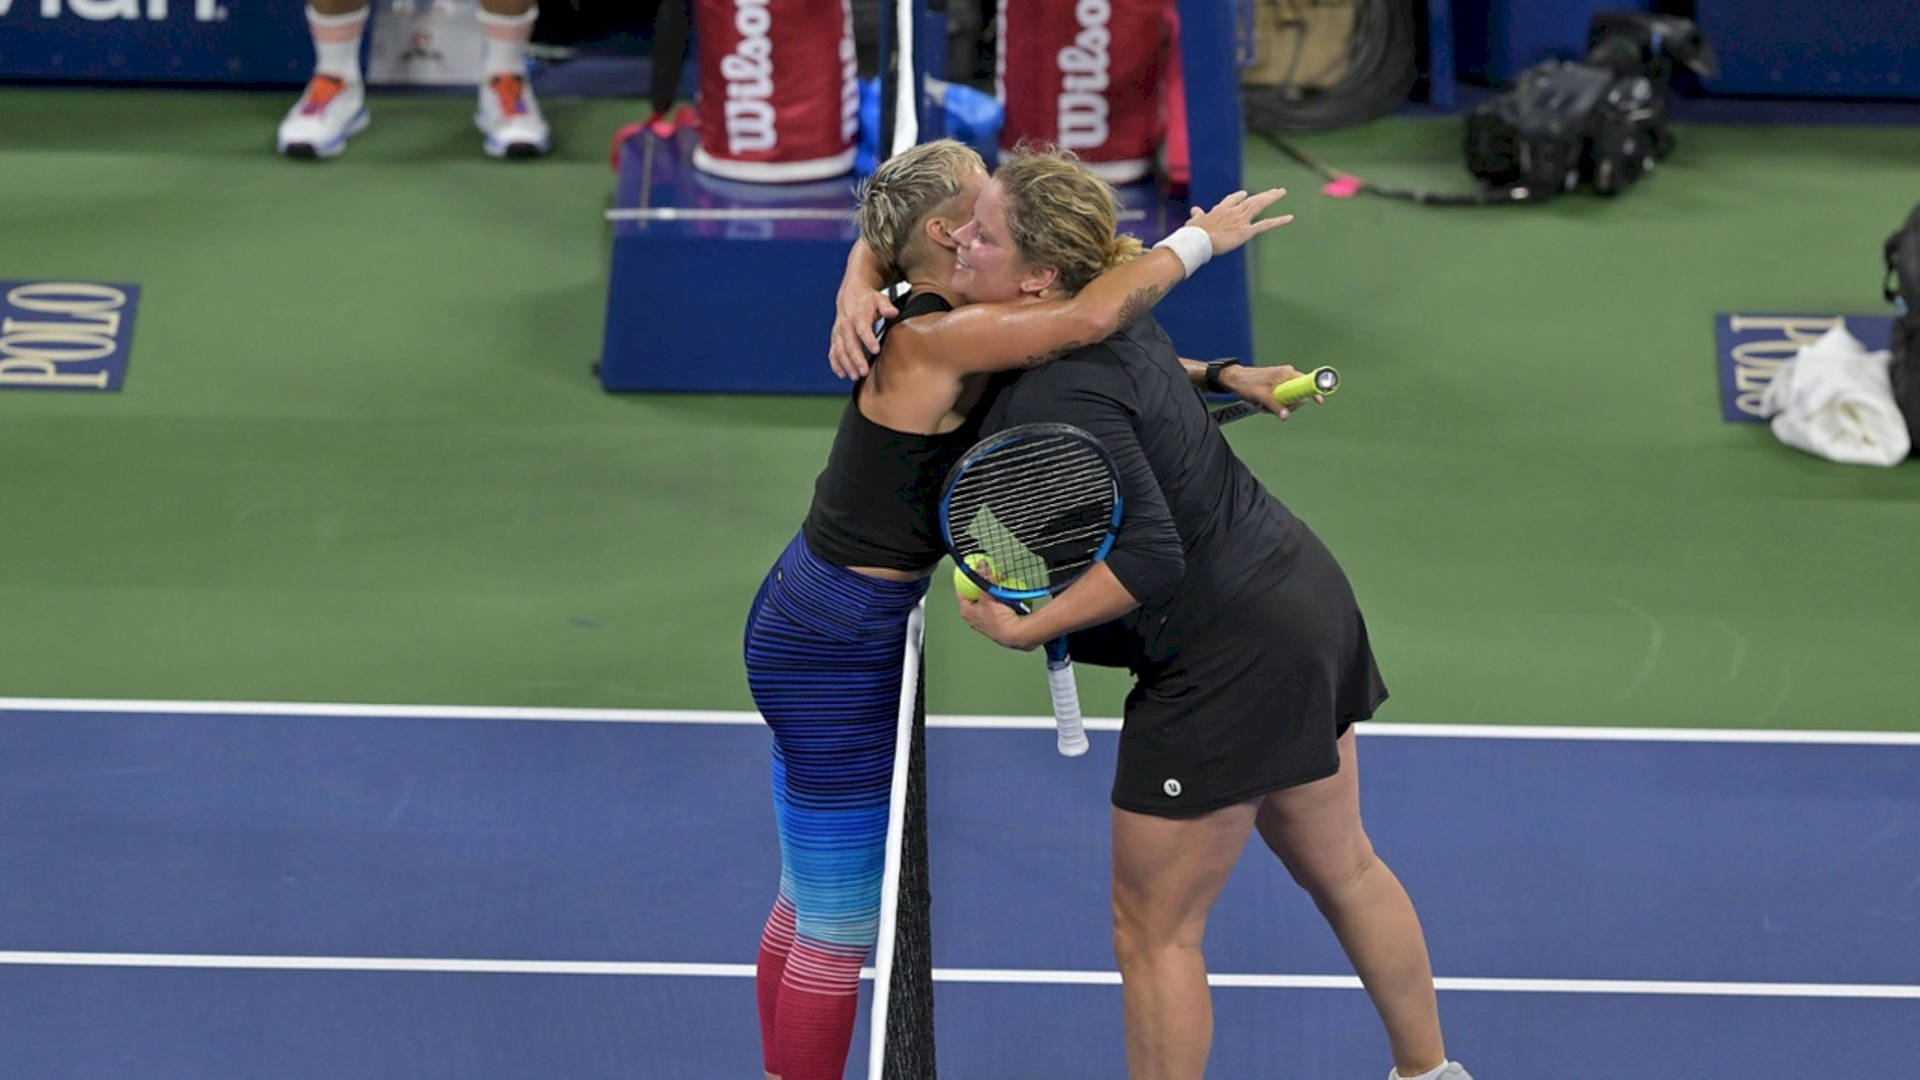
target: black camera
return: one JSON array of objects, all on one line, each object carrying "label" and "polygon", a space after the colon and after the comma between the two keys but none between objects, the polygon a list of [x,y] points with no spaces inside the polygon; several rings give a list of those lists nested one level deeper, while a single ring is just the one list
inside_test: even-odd
[{"label": "black camera", "polygon": [[1583,188],[1613,196],[1640,178],[1675,147],[1668,119],[1671,80],[1676,62],[1707,78],[1717,73],[1717,63],[1705,39],[1689,19],[1640,13],[1600,13],[1590,22],[1587,58],[1583,62],[1551,61],[1522,71],[1514,87],[1475,108],[1468,116],[1465,150],[1469,169],[1487,185],[1509,190],[1516,198],[1539,199]]}]

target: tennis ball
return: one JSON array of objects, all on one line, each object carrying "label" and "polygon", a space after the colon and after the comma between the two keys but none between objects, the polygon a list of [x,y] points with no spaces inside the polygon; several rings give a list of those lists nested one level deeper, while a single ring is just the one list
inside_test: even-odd
[{"label": "tennis ball", "polygon": [[[982,594],[978,587],[957,565],[954,570],[954,581],[956,594],[969,601],[981,599]],[[976,553],[966,557],[966,565],[979,575],[990,580],[998,579],[990,559],[985,553]]]}]

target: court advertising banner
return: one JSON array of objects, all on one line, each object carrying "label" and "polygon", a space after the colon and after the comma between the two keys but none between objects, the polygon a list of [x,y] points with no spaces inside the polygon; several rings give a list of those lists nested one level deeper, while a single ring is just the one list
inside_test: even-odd
[{"label": "court advertising banner", "polygon": [[140,291],[138,285],[56,281],[0,281],[0,389],[45,389],[118,391],[124,382]]},{"label": "court advertising banner", "polygon": [[0,78],[71,79],[104,82],[302,84],[311,72],[314,54],[304,19],[304,3],[245,0],[0,0]]},{"label": "court advertising banner", "polygon": [[1888,315],[1836,315],[1719,313],[1715,317],[1716,353],[1724,421],[1731,422],[1767,422],[1759,406],[1767,387],[1785,364],[1793,361],[1802,346],[1811,345],[1830,329],[1842,325],[1871,352],[1888,347],[1892,320]]}]

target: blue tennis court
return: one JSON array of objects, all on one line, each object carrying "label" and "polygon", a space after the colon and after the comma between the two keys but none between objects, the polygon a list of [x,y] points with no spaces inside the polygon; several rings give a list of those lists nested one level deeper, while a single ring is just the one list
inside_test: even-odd
[{"label": "blue tennis court", "polygon": [[[0,700],[0,1053],[0,1077],[727,1078],[759,1075],[751,961],[777,874],[763,732],[752,714]],[[1369,830],[1418,903],[1433,953],[1450,1050],[1483,1078],[1738,1076],[1755,1080],[1891,1075],[1920,1025],[1920,735],[1419,728],[1374,724],[1360,741]],[[1115,741],[1108,724],[1083,760],[1055,756],[1048,722],[935,717],[928,749],[940,1067],[949,1078],[1122,1076],[1118,988],[1107,941],[1107,793]],[[1216,909],[1208,940],[1216,1009],[1214,1077],[1378,1078],[1389,1064],[1377,1022],[1330,933],[1275,860],[1254,844]]]}]

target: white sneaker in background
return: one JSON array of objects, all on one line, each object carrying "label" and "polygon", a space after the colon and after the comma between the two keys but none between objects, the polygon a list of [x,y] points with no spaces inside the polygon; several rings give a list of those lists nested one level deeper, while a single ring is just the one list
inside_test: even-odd
[{"label": "white sneaker in background", "polygon": [[334,75],[316,74],[309,82],[299,101],[291,108],[279,126],[276,142],[277,151],[284,155],[301,158],[330,158],[342,153],[349,137],[365,129],[370,120],[362,85]]},{"label": "white sneaker in background", "polygon": [[550,131],[526,78],[516,74],[497,73],[488,77],[480,88],[475,122],[485,137],[484,150],[491,157],[528,158],[544,154],[551,148]]}]

